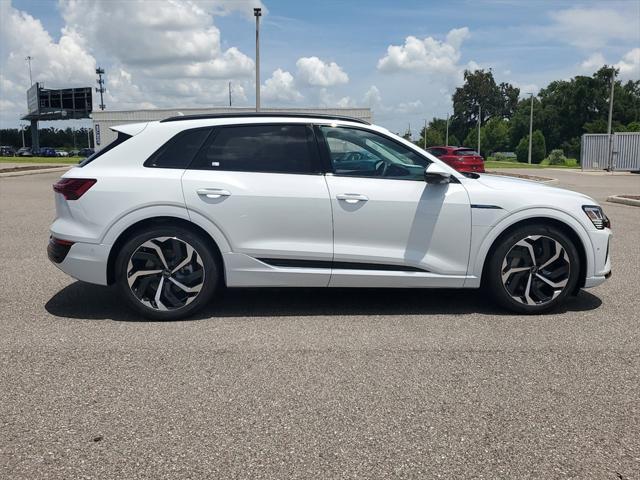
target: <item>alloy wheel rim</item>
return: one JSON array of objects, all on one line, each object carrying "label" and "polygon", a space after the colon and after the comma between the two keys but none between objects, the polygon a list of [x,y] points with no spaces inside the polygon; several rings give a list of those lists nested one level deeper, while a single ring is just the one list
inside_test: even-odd
[{"label": "alloy wheel rim", "polygon": [[525,305],[542,305],[553,301],[565,288],[568,283],[571,270],[571,263],[565,248],[556,240],[550,237],[542,235],[532,235],[524,238],[513,245],[503,259],[501,271],[501,279],[506,292],[516,301]]},{"label": "alloy wheel rim", "polygon": [[163,311],[175,310],[191,303],[197,298],[204,284],[205,274],[201,256],[192,245],[181,239],[174,237],[156,237],[141,244],[133,253],[128,261],[127,272],[127,281],[133,295],[144,305],[154,310]]}]

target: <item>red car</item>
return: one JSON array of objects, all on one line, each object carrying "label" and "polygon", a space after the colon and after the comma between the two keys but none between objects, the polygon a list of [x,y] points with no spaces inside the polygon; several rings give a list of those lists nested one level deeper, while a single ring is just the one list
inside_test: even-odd
[{"label": "red car", "polygon": [[484,159],[474,150],[466,147],[444,146],[436,146],[427,148],[427,151],[458,171],[463,172],[475,172],[482,173],[485,171],[484,166]]}]

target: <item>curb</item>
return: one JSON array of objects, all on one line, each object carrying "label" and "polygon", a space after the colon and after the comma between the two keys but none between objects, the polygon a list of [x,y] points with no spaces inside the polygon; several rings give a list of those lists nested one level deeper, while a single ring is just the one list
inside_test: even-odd
[{"label": "curb", "polygon": [[624,204],[624,205],[640,207],[640,200],[633,199],[621,197],[622,196],[612,195],[614,196],[610,196],[605,200],[608,202],[613,203]]},{"label": "curb", "polygon": [[12,171],[4,172],[4,174],[0,168],[0,178],[11,177],[17,177],[21,176],[47,173],[60,172],[65,171],[74,166],[73,164],[68,166],[48,167],[38,169],[19,171]]}]

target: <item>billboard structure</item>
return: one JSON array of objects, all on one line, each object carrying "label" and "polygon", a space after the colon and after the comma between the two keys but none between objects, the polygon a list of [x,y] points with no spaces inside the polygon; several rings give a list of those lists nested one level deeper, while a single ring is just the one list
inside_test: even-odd
[{"label": "billboard structure", "polygon": [[39,121],[65,120],[90,118],[92,111],[92,87],[87,87],[56,89],[46,89],[39,83],[34,83],[27,91],[27,109],[28,113],[21,119],[31,121],[32,146],[35,150],[39,148],[38,129],[37,125]]},{"label": "billboard structure", "polygon": [[27,99],[28,113],[21,119],[26,120],[56,120],[79,119],[89,118],[92,111],[92,88],[88,87],[57,89],[46,89],[42,87],[40,83],[36,83],[27,90]]}]

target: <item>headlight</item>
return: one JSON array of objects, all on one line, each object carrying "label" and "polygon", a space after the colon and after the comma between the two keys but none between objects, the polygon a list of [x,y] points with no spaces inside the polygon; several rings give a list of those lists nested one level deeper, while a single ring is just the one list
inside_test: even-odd
[{"label": "headlight", "polygon": [[610,228],[611,226],[609,218],[605,214],[603,210],[600,206],[588,205],[581,207],[592,222],[594,226],[598,229]]}]

